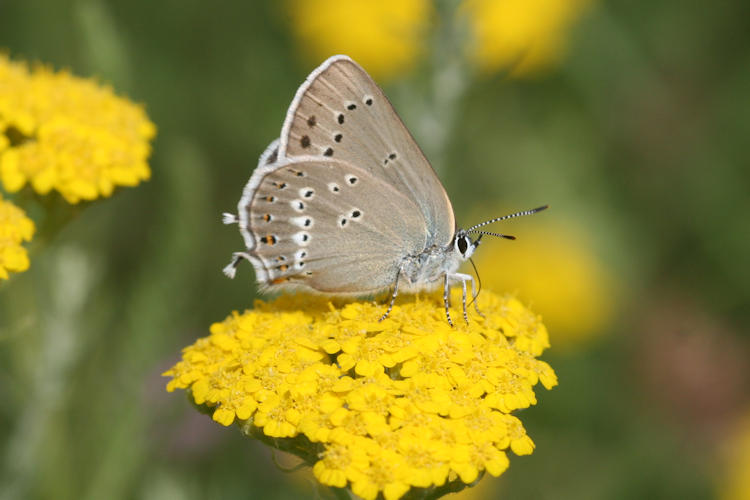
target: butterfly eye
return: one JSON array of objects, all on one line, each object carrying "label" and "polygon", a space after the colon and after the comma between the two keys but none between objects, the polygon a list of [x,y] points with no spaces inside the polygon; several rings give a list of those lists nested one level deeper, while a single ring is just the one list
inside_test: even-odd
[{"label": "butterfly eye", "polygon": [[465,254],[468,248],[469,244],[468,238],[465,236],[463,236],[457,239],[457,246],[460,253],[463,255]]}]

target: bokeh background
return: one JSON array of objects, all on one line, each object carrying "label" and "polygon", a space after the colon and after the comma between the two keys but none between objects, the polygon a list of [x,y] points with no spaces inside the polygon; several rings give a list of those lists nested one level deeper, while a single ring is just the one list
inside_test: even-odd
[{"label": "bokeh background", "polygon": [[29,195],[4,196],[26,207],[39,229],[31,246],[31,268],[0,284],[0,498],[84,499],[315,498],[321,496],[309,474],[283,472],[266,448],[194,411],[182,393],[167,394],[161,373],[179,359],[180,348],[207,334],[208,325],[251,305],[256,295],[251,267],[242,267],[233,282],[219,272],[242,241],[235,228],[221,225],[220,214],[233,209],[260,153],[278,134],[287,108],[302,79],[329,54],[348,53],[362,64],[382,86],[433,163],[453,201],[458,223],[465,226],[510,211],[550,203],[551,211],[496,227],[520,239],[483,242],[476,259],[485,288],[515,293],[545,317],[553,346],[544,356],[560,376],[559,388],[539,394],[539,405],[524,411],[523,419],[538,448],[532,456],[512,458],[510,469],[498,479],[486,478],[463,498],[750,498],[750,262],[750,157],[746,151],[750,122],[750,13],[742,0],[713,3],[629,0],[312,1],[249,2],[37,0],[0,2],[0,48],[14,59],[45,63],[111,84],[118,93],[143,104],[158,129],[151,158],[152,180],[106,199],[70,207],[57,194],[42,207]]}]

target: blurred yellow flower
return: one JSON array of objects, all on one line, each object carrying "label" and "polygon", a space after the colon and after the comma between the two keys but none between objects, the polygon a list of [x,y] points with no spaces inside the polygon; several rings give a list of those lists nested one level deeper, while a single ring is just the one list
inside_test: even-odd
[{"label": "blurred yellow flower", "polygon": [[551,66],[558,64],[564,55],[566,47],[567,32],[590,4],[590,0],[465,0],[460,7],[461,15],[468,23],[472,37],[469,47],[470,55],[481,69],[488,73],[508,68],[513,76],[522,76],[534,74]]},{"label": "blurred yellow flower", "polygon": [[595,253],[587,244],[585,237],[577,235],[575,228],[537,224],[523,228],[516,241],[493,241],[480,248],[476,254],[475,260],[483,285],[489,288],[515,291],[521,300],[533,302],[533,308],[542,315],[546,324],[554,334],[552,339],[555,346],[574,345],[601,333],[612,317],[614,306],[614,296],[612,279]]},{"label": "blurred yellow flower", "polygon": [[9,279],[9,272],[21,272],[29,269],[29,261],[26,249],[20,245],[25,241],[30,241],[35,230],[34,224],[21,209],[10,202],[4,200],[0,194],[0,280]]},{"label": "blurred yellow flower", "polygon": [[728,442],[727,466],[719,481],[719,500],[746,500],[750,499],[750,463],[750,411],[740,421],[733,433],[730,434]]},{"label": "blurred yellow flower", "polygon": [[14,62],[0,53],[0,180],[7,191],[14,192],[20,190],[28,183],[41,195],[56,190],[70,203],[110,196],[116,186],[134,186],[150,177],[150,170],[147,161],[150,151],[149,141],[155,136],[155,127],[141,107],[115,95],[111,88],[72,75],[64,71],[57,73],[46,67],[39,66],[30,71],[26,63]]},{"label": "blurred yellow flower", "polygon": [[267,303],[258,301],[254,310],[231,314],[225,321],[211,325],[211,334],[183,350],[183,359],[165,374],[172,377],[167,390],[188,389],[194,402],[211,412],[214,420],[225,426],[237,421],[244,433],[281,449],[295,453],[312,465],[315,477],[324,485],[349,489],[363,499],[398,499],[413,488],[436,488],[473,483],[483,471],[498,477],[509,466],[508,449],[517,455],[531,454],[535,446],[519,419],[510,413],[537,403],[533,388],[540,382],[549,390],[558,383],[552,367],[537,358],[548,345],[548,333],[539,318],[514,298],[502,298],[486,291],[479,300],[485,319],[473,313],[469,323],[451,328],[446,321],[440,294],[400,299],[387,321],[377,322],[384,308],[372,302],[334,303],[320,296],[286,295]]},{"label": "blurred yellow flower", "polygon": [[299,42],[301,50],[313,61],[320,61],[334,54],[346,54],[361,63],[375,79],[387,79],[407,69],[422,52],[426,39],[426,35],[434,15],[433,3],[428,0],[382,0],[377,2],[366,0],[287,0],[286,5],[292,28]]}]

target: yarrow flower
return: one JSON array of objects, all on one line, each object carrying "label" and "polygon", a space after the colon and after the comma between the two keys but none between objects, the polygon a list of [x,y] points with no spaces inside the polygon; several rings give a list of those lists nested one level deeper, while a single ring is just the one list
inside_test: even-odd
[{"label": "yarrow flower", "polygon": [[312,60],[318,61],[338,53],[347,54],[363,65],[374,78],[383,79],[396,75],[408,68],[423,50],[427,32],[434,14],[432,2],[428,0],[383,0],[376,2],[365,0],[287,0],[286,5],[292,28],[298,39],[300,46]]},{"label": "yarrow flower", "polygon": [[0,194],[0,280],[5,280],[9,278],[9,272],[21,272],[29,269],[29,260],[27,252],[21,243],[30,241],[35,231],[34,223],[26,215],[23,210],[8,201],[3,200]]},{"label": "yarrow flower", "polygon": [[269,303],[257,301],[254,310],[232,313],[225,321],[211,325],[209,336],[184,349],[182,360],[164,374],[171,377],[167,390],[187,389],[192,400],[225,427],[236,421],[245,434],[295,454],[313,466],[313,474],[323,485],[348,489],[363,499],[375,499],[380,493],[388,500],[397,499],[415,488],[430,493],[455,491],[475,482],[485,472],[498,477],[509,466],[508,449],[517,455],[529,455],[535,447],[519,419],[511,413],[536,403],[534,388],[539,382],[548,390],[558,383],[552,367],[537,358],[548,346],[548,334],[539,317],[524,307],[517,299],[483,292],[479,303],[485,318],[473,314],[469,324],[447,325],[440,295],[401,300],[386,321],[378,322],[383,306],[370,302],[332,302],[319,296],[285,295]]},{"label": "yarrow flower", "polygon": [[589,6],[592,0],[465,0],[460,7],[462,16],[467,22],[471,31],[473,40],[469,47],[469,54],[481,69],[489,73],[509,67],[513,76],[524,76],[533,74],[556,64],[562,59],[565,51],[567,34],[573,24]]},{"label": "yarrow flower", "polygon": [[155,127],[141,107],[115,95],[110,87],[100,85],[93,81],[76,77],[64,71],[56,72],[42,65],[30,70],[25,63],[11,61],[7,56],[0,54],[0,180],[7,191],[16,192],[29,183],[37,193],[46,194],[55,189],[70,203],[110,196],[116,186],[134,186],[151,177],[147,161],[150,151],[149,141],[155,136]]}]

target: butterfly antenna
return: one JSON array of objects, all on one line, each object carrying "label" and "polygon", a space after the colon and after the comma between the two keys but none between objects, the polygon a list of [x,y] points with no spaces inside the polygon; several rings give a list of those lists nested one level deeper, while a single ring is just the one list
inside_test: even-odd
[{"label": "butterfly antenna", "polygon": [[[473,226],[466,230],[467,233],[474,232],[480,232],[475,230],[477,228],[500,221],[522,216],[530,215],[547,209],[550,205],[545,205],[530,210],[522,211],[500,217],[489,220]],[[496,234],[486,233],[491,235],[498,236]]]},{"label": "butterfly antenna", "polygon": [[483,231],[479,231],[475,230],[471,231],[467,230],[466,232],[478,233],[478,234],[495,236],[496,237],[504,238],[510,240],[515,240],[516,238],[515,236],[502,234],[498,233]]}]

